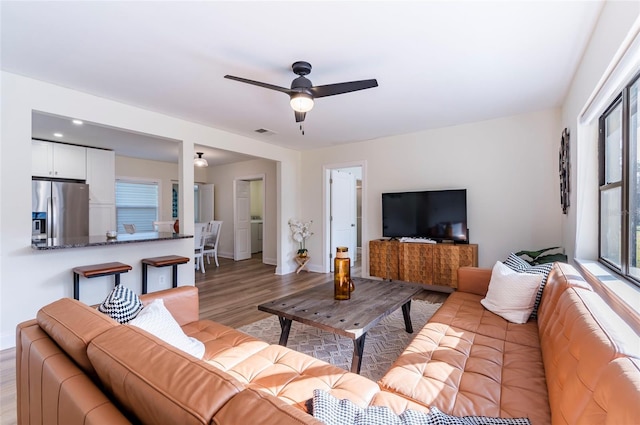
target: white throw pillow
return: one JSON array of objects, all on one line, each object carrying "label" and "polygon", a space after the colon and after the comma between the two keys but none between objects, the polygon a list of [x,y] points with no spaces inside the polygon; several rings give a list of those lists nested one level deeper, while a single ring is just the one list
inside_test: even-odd
[{"label": "white throw pillow", "polygon": [[158,337],[167,343],[200,359],[203,357],[205,350],[204,344],[195,338],[189,337],[185,334],[171,314],[166,308],[162,299],[157,299],[143,308],[134,319],[128,322],[128,324],[138,327]]},{"label": "white throw pillow", "polygon": [[538,274],[523,273],[514,271],[498,260],[493,268],[488,290],[485,298],[481,300],[481,304],[490,311],[498,315],[511,322],[520,324],[526,323],[533,310],[536,299],[536,295],[544,277]]}]

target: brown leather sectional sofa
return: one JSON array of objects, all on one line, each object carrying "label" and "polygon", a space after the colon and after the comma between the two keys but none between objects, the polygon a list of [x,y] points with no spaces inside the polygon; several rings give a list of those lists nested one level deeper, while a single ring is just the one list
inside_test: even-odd
[{"label": "brown leather sectional sofa", "polygon": [[207,320],[198,320],[198,296],[196,287],[182,287],[141,296],[145,304],[160,297],[187,334],[202,340],[206,348],[204,359],[199,361],[134,326],[121,325],[78,301],[64,298],[42,308],[36,318],[17,327],[17,391],[19,424],[268,424],[320,424],[306,410],[314,389],[324,389],[339,398],[347,398],[360,406],[383,405],[399,413],[408,408],[426,411],[430,405],[453,415],[477,415],[530,418],[532,424],[632,424],[640,422],[640,338],[637,332],[610,309],[570,265],[556,265],[550,274],[536,321],[514,326],[480,306],[492,271],[474,268],[459,269],[459,288],[420,332],[379,383],[286,348],[268,344],[230,328]]}]

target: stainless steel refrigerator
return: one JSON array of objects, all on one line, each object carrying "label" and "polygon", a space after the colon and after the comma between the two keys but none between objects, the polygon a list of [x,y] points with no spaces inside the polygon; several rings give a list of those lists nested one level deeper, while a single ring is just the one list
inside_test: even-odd
[{"label": "stainless steel refrigerator", "polygon": [[84,183],[38,180],[32,180],[32,239],[61,238],[89,236],[89,185]]}]

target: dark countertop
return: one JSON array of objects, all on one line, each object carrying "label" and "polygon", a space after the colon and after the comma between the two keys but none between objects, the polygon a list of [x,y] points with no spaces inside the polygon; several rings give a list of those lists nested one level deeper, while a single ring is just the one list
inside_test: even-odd
[{"label": "dark countertop", "polygon": [[35,250],[45,250],[100,246],[109,246],[132,243],[137,243],[193,238],[193,235],[177,234],[172,233],[146,232],[131,234],[118,234],[117,238],[109,239],[104,235],[98,235],[83,237],[61,238],[53,238],[38,240],[32,240],[32,248]]}]

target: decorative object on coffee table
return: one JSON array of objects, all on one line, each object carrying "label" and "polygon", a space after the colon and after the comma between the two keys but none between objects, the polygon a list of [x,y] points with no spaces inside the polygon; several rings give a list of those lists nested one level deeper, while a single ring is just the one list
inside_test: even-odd
[{"label": "decorative object on coffee table", "polygon": [[313,221],[303,222],[296,219],[290,219],[288,223],[292,233],[292,238],[299,244],[299,248],[297,252],[297,257],[307,257],[308,253],[306,246],[306,239],[307,239],[314,234],[310,231],[310,227]]},{"label": "decorative object on coffee table", "polygon": [[563,214],[567,214],[570,203],[570,160],[569,137],[569,130],[565,128],[562,134],[559,155],[560,190],[561,203]]},{"label": "decorative object on coffee table", "polygon": [[349,300],[352,291],[355,289],[354,284],[350,276],[350,260],[347,247],[336,247],[336,256],[334,260],[334,298],[337,300]]},{"label": "decorative object on coffee table", "polygon": [[258,310],[278,315],[281,328],[280,345],[286,346],[293,321],[302,323],[352,339],[354,347],[351,368],[352,372],[359,373],[361,366],[366,334],[386,316],[402,306],[406,332],[413,333],[410,315],[410,309],[412,297],[423,290],[422,285],[354,278],[359,290],[353,293],[350,300],[336,301],[333,297],[334,286],[332,281],[259,305]]}]

